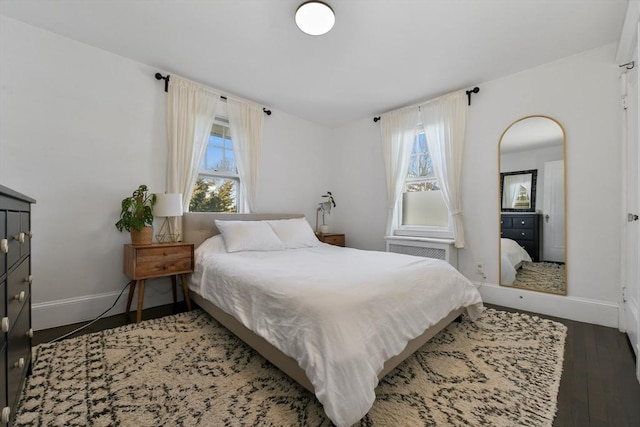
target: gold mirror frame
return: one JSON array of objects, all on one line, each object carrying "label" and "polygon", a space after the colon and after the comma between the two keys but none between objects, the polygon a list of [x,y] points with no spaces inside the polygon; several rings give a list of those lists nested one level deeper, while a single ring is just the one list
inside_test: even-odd
[{"label": "gold mirror frame", "polygon": [[[567,255],[567,203],[566,134],[562,125],[552,117],[541,115],[531,115],[516,120],[505,129],[500,138],[498,148],[498,181],[499,197],[498,203],[499,215],[498,220],[499,230],[498,247],[499,261],[498,278],[500,286],[530,290],[558,295],[567,295],[568,280],[566,267]],[[543,259],[543,232],[545,225],[558,216],[548,211],[549,206],[544,206],[543,191],[538,187],[536,208],[534,212],[502,210],[502,178],[507,170],[503,170],[503,143],[514,145],[517,139],[523,143],[534,130],[533,125],[547,126],[549,131],[558,127],[554,138],[542,137],[527,141],[531,145],[519,151],[539,150],[558,147],[558,140],[562,146],[562,183],[561,187],[562,193],[561,202],[555,205],[562,205],[562,241],[565,249],[555,252],[558,258],[562,254],[562,262]],[[538,173],[538,182],[544,181],[544,165],[548,161],[542,161],[541,169]],[[532,237],[535,232],[535,222],[538,222],[538,231],[537,244],[532,244],[536,239]],[[526,254],[519,255],[520,247],[526,249]],[[515,168],[531,170],[529,162],[527,167]],[[527,254],[531,257],[531,262],[525,259]],[[505,254],[502,253],[503,242],[505,247]],[[538,259],[530,254],[538,254]],[[517,224],[513,221],[517,217]],[[503,237],[509,240],[503,241]],[[509,248],[514,249],[510,253]]]}]

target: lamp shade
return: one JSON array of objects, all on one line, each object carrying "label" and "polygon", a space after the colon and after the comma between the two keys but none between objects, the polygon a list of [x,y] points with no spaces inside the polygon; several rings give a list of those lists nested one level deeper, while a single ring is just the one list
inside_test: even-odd
[{"label": "lamp shade", "polygon": [[324,3],[319,1],[309,1],[302,4],[297,10],[295,16],[295,21],[300,30],[309,35],[322,35],[330,31],[334,25],[335,21],[335,15],[331,7]]},{"label": "lamp shade", "polygon": [[156,203],[153,208],[153,215],[157,217],[175,217],[183,215],[182,202],[182,194],[178,193],[161,193],[156,195]]}]

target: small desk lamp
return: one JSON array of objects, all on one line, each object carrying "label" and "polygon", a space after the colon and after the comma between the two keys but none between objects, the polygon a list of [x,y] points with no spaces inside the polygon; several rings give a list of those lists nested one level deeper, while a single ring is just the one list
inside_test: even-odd
[{"label": "small desk lamp", "polygon": [[152,210],[155,217],[164,217],[165,219],[156,237],[157,241],[160,243],[174,243],[179,241],[180,234],[177,231],[174,226],[174,218],[183,216],[182,203],[182,194],[178,193],[166,193],[162,194],[156,194],[156,203]]},{"label": "small desk lamp", "polygon": [[[328,215],[330,214],[332,206],[334,207],[336,206],[335,201],[333,197],[331,192],[327,192],[327,194],[321,197],[328,198],[327,201],[319,203],[319,207],[317,208],[316,221],[316,233],[320,234],[324,234],[328,233],[329,229],[325,222],[325,214]],[[318,215],[321,211],[322,215],[322,224],[318,232]]]}]

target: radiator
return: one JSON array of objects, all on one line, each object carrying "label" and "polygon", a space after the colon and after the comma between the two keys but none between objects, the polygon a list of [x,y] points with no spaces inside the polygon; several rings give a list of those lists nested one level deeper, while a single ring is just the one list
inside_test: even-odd
[{"label": "radiator", "polygon": [[386,237],[386,248],[388,252],[398,253],[416,256],[439,259],[446,261],[457,268],[458,259],[457,252],[457,248],[453,245],[453,241],[442,239],[416,238],[392,236],[394,237]]}]

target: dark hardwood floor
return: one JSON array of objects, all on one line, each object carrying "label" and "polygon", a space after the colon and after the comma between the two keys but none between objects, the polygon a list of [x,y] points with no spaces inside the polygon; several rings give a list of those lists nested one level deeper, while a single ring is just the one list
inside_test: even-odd
[{"label": "dark hardwood floor", "polygon": [[[70,338],[89,333],[97,332],[106,329],[122,326],[131,323],[135,323],[136,317],[136,311],[132,310],[128,316],[123,313],[103,318],[99,320],[85,329],[69,336]],[[33,342],[33,346],[43,343],[49,342],[77,329],[88,322],[82,322],[75,324],[67,325],[54,328],[36,331],[34,333]],[[169,304],[161,306],[144,309],[142,319],[147,320],[187,311],[186,305],[183,301],[176,304]],[[198,306],[194,303],[192,303],[194,307]]]},{"label": "dark hardwood floor", "polygon": [[579,322],[486,304],[489,307],[512,312],[522,312],[553,320],[564,324],[568,327],[566,340],[562,375],[558,397],[558,409],[553,427],[640,427],[640,384],[635,374],[635,356],[626,334],[621,333],[617,329]]},{"label": "dark hardwood floor", "polygon": [[[635,356],[626,336],[615,329],[547,316],[529,313],[563,323],[568,327],[562,376],[558,398],[558,409],[553,427],[640,427],[640,384],[635,376]],[[124,325],[135,321],[135,312],[127,316],[123,314],[108,317],[100,320],[74,336]],[[75,329],[83,324],[77,324],[34,332],[34,345],[52,340]],[[146,309],[143,313],[143,319],[147,320],[185,311],[184,302]],[[486,304],[490,307],[507,311],[518,312],[522,311]]]}]

